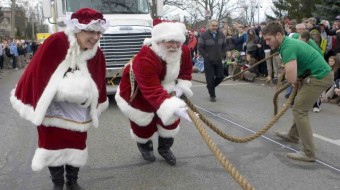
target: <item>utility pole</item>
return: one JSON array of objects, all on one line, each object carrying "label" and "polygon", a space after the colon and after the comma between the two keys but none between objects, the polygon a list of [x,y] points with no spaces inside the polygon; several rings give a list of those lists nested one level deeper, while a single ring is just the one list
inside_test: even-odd
[{"label": "utility pole", "polygon": [[11,36],[14,40],[16,34],[15,33],[15,8],[16,0],[10,0],[12,1],[11,10]]}]

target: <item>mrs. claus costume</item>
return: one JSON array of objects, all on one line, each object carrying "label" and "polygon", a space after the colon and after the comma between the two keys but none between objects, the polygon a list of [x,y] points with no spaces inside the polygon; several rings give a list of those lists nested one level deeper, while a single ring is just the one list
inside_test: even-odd
[{"label": "mrs. claus costume", "polygon": [[[185,102],[176,96],[171,96],[170,93],[177,90],[182,91],[186,97],[191,97],[193,94],[190,88],[192,86],[191,81],[192,65],[189,48],[182,45],[182,57],[175,63],[167,63],[159,57],[154,48],[159,47],[158,43],[164,41],[174,41],[182,43],[186,40],[184,34],[185,26],[181,23],[160,23],[153,28],[151,39],[147,42],[152,46],[143,46],[139,52],[125,68],[123,73],[122,78],[115,97],[117,104],[123,113],[129,118],[131,126],[131,136],[137,143],[138,147],[142,154],[145,160],[154,161],[151,137],[157,132],[159,136],[159,146],[164,139],[172,141],[167,143],[169,149],[173,143],[173,139],[179,130],[179,117],[174,114],[176,110],[186,107]],[[147,156],[144,154],[150,154]]]},{"label": "mrs. claus costume", "polygon": [[38,171],[47,166],[60,166],[65,164],[77,167],[83,166],[87,162],[88,154],[86,145],[87,131],[91,126],[98,127],[98,118],[102,111],[106,110],[108,106],[108,100],[106,94],[105,71],[105,59],[102,52],[98,47],[97,43],[93,49],[88,49],[84,51],[80,50],[75,34],[81,30],[95,30],[104,32],[107,26],[102,14],[86,8],[73,13],[71,19],[68,23],[65,31],[56,33],[52,35],[41,45],[23,74],[15,88],[11,93],[10,100],[14,109],[19,112],[21,117],[33,123],[38,128],[38,147],[35,152],[31,166],[33,171]]}]

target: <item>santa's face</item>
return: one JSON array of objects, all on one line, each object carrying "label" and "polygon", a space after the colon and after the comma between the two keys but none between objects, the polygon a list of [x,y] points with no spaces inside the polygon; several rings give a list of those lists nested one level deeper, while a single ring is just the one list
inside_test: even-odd
[{"label": "santa's face", "polygon": [[101,32],[97,31],[90,31],[82,30],[76,34],[77,41],[81,49],[85,50],[86,49],[93,49],[95,45],[96,45],[100,38],[101,34]]},{"label": "santa's face", "polygon": [[165,61],[170,64],[179,62],[181,56],[182,50],[181,52],[181,47],[182,43],[181,42],[173,41],[164,41],[157,43],[157,47],[153,47],[157,55],[159,56]]},{"label": "santa's face", "polygon": [[162,47],[166,49],[169,53],[177,52],[181,46],[181,42],[173,41],[164,41],[166,42],[162,42],[160,43]]}]

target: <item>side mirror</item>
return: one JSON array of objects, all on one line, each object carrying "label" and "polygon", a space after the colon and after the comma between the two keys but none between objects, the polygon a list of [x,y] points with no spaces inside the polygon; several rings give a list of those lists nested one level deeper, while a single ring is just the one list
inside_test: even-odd
[{"label": "side mirror", "polygon": [[51,4],[51,0],[44,0],[42,1],[43,17],[46,18],[51,18],[52,16]]},{"label": "side mirror", "polygon": [[156,10],[157,17],[161,17],[163,14],[163,0],[157,0],[156,3],[156,4],[157,12]]}]

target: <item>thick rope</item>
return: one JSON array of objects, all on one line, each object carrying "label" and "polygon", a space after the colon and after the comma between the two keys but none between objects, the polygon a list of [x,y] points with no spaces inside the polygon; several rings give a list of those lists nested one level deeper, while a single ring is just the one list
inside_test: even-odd
[{"label": "thick rope", "polygon": [[114,82],[113,82],[115,78],[116,78],[121,74],[125,67],[126,66],[122,67],[120,71],[113,76],[113,77],[107,82],[113,86],[115,86]]},{"label": "thick rope", "polygon": [[[248,68],[238,73],[231,77],[228,77],[230,76],[224,78],[222,82],[225,82],[226,81],[234,78],[237,77],[250,69],[251,69],[262,63],[267,60],[270,59],[275,56],[279,54],[277,52],[273,54],[255,63],[255,64]],[[192,81],[193,81],[206,84],[206,81],[196,80],[198,79],[192,79]]]},{"label": "thick rope", "polygon": [[251,69],[257,66],[262,63],[268,59],[270,59],[279,54],[278,53],[278,52],[275,53],[257,62],[250,67],[249,67],[246,69],[238,73],[231,77],[228,77],[230,76],[224,78],[223,81],[224,83],[224,81],[232,79],[238,76]]},{"label": "thick rope", "polygon": [[[298,89],[298,85],[295,85],[291,94],[287,101],[286,100],[285,106],[281,109],[279,113],[277,113],[265,127],[261,129],[254,134],[250,136],[241,138],[231,136],[231,135],[226,134],[219,129],[210,122],[204,115],[200,113],[194,105],[188,99],[184,97],[184,100],[187,104],[189,108],[198,114],[199,119],[201,119],[206,125],[223,138],[232,142],[241,143],[245,143],[255,139],[262,135],[272,127],[284,113],[288,110],[291,103],[295,97],[297,89]],[[198,119],[197,117],[194,119]]]},{"label": "thick rope", "polygon": [[[277,88],[275,93],[273,97],[274,113],[274,117],[277,114],[278,110],[278,101],[277,101],[279,94],[288,88],[291,84],[287,83],[286,84],[280,85],[281,86]],[[295,95],[294,96],[295,98]]]},{"label": "thick rope", "polygon": [[211,138],[197,118],[196,114],[190,109],[189,108],[188,113],[190,117],[193,122],[206,143],[217,159],[222,165],[227,172],[232,176],[235,181],[237,181],[240,186],[245,190],[255,190],[255,189],[239,172],[230,162],[223,154],[212,140]]},{"label": "thick rope", "polygon": [[[257,138],[263,134],[272,127],[277,120],[287,111],[291,103],[294,99],[296,95],[299,85],[295,84],[293,90],[288,99],[283,109],[281,109],[279,113],[275,115],[271,121],[264,128],[252,135],[248,137],[242,138],[237,138],[226,134],[217,128],[199,112],[193,104],[184,96],[182,97],[185,101],[190,109],[188,109],[188,113],[195,126],[206,143],[215,156],[217,160],[221,163],[224,168],[233,178],[240,185],[243,190],[253,190],[255,189],[238,171],[223,154],[216,145],[203,127],[199,120],[200,119],[210,128],[219,135],[224,138],[233,142],[242,143],[248,142]],[[285,85],[274,94],[278,94],[288,87],[290,85]],[[274,96],[276,102],[278,95]],[[198,113],[198,118],[197,116]]]}]

